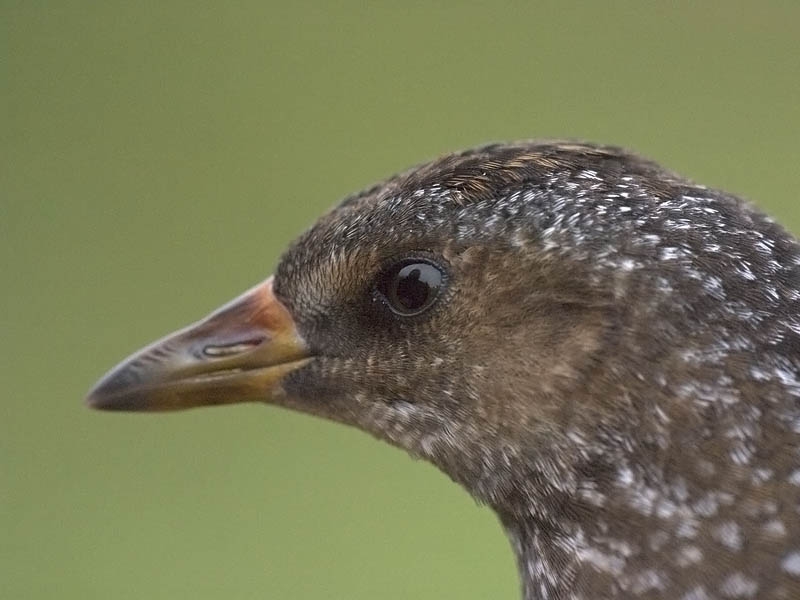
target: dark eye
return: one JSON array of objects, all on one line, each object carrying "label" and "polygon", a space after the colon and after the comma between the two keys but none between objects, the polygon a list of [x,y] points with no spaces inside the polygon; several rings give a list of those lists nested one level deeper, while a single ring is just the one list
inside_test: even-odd
[{"label": "dark eye", "polygon": [[422,261],[418,259],[411,259],[397,263],[386,270],[380,277],[376,286],[378,291],[385,299],[392,311],[401,316],[411,316],[419,314],[431,306],[437,298],[443,285],[443,274],[439,267],[431,263]]}]

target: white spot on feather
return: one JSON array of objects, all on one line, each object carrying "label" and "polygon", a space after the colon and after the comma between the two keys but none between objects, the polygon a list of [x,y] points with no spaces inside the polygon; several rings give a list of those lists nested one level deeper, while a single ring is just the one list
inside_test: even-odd
[{"label": "white spot on feather", "polygon": [[722,583],[720,590],[723,597],[732,599],[747,598],[753,598],[758,590],[758,583],[738,571],[725,579]]},{"label": "white spot on feather", "polygon": [[800,551],[793,551],[785,556],[781,563],[782,569],[787,573],[795,577],[800,577]]},{"label": "white spot on feather", "polygon": [[721,544],[731,550],[738,551],[742,549],[743,539],[741,529],[734,521],[727,521],[716,527],[712,533],[712,536]]}]

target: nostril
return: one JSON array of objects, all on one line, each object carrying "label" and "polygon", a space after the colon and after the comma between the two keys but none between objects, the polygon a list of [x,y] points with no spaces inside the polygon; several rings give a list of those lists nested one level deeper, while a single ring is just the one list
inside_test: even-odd
[{"label": "nostril", "polygon": [[203,355],[213,358],[218,358],[230,356],[243,353],[252,350],[264,342],[264,337],[227,344],[211,345],[203,347]]}]

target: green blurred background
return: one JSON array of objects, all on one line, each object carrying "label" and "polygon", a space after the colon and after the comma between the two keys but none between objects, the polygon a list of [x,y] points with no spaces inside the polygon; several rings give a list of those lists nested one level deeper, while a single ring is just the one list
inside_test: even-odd
[{"label": "green blurred background", "polygon": [[494,140],[549,136],[585,138],[630,146],[697,180],[750,197],[799,232],[800,145],[800,3],[523,3],[326,4],[238,2],[203,5],[193,2],[131,3],[3,2],[0,18],[0,144],[0,244],[3,290],[0,299],[0,598],[427,598],[516,598],[518,585],[512,555],[494,517],[438,472],[354,430],[263,406],[239,406],[157,416],[94,413],[83,407],[83,393],[104,371],[137,347],[201,315],[271,273],[282,248],[337,199],[399,169],[450,150]]}]

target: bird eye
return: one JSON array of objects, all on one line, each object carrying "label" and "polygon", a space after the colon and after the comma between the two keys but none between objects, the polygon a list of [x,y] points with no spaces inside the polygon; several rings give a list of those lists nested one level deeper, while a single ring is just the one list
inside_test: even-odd
[{"label": "bird eye", "polygon": [[443,285],[443,274],[439,267],[431,263],[422,261],[418,259],[413,259],[400,262],[387,269],[378,280],[377,290],[385,299],[391,310],[399,316],[411,316],[419,314],[431,306],[436,300]]}]

